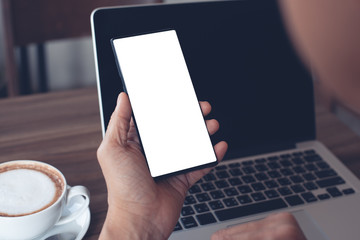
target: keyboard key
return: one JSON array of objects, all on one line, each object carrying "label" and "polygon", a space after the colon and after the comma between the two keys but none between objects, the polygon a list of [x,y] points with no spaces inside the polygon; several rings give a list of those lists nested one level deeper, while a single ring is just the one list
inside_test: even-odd
[{"label": "keyboard key", "polygon": [[332,169],[326,169],[328,170],[324,170],[315,172],[315,175],[319,178],[324,178],[336,176],[338,174]]},{"label": "keyboard key", "polygon": [[252,190],[249,186],[245,185],[241,186],[239,186],[238,189],[240,192],[240,193],[244,194],[252,192]]},{"label": "keyboard key", "polygon": [[304,193],[301,194],[301,195],[306,202],[308,202],[308,203],[317,201],[317,198],[312,194],[314,193],[308,192]]},{"label": "keyboard key", "polygon": [[316,151],[312,149],[304,151],[305,154],[308,155],[312,155],[316,154]]},{"label": "keyboard key", "polygon": [[258,164],[254,166],[256,170],[260,172],[267,171],[268,169],[265,164]]},{"label": "keyboard key", "polygon": [[251,196],[255,201],[261,201],[266,199],[266,197],[260,192],[256,193],[252,193]]},{"label": "keyboard key", "polygon": [[279,157],[277,156],[271,156],[267,158],[269,161],[275,161],[279,160]]},{"label": "keyboard key", "polygon": [[284,200],[280,199],[275,199],[261,202],[257,203],[249,204],[244,206],[240,206],[232,208],[215,211],[216,216],[217,216],[220,221],[223,221],[232,219],[251,215],[265,212],[279,209],[288,207]]},{"label": "keyboard key", "polygon": [[316,179],[316,176],[314,174],[310,173],[307,173],[302,175],[304,179],[308,181],[312,181]]},{"label": "keyboard key", "polygon": [[203,179],[200,179],[195,183],[199,184],[204,182]]},{"label": "keyboard key", "polygon": [[303,153],[301,152],[295,152],[291,154],[295,157],[299,157],[303,155]]},{"label": "keyboard key", "polygon": [[324,194],[319,194],[318,197],[321,201],[322,200],[329,199],[330,197],[330,195],[326,193]]},{"label": "keyboard key", "polygon": [[206,193],[198,193],[200,194],[196,194],[196,197],[199,202],[203,202],[211,200],[209,195]]},{"label": "keyboard key", "polygon": [[217,222],[215,218],[212,213],[204,213],[206,214],[202,214],[196,215],[196,217],[197,219],[200,224],[201,225],[205,225]]},{"label": "keyboard key", "polygon": [[303,185],[306,189],[310,191],[318,189],[318,188],[315,183],[311,182],[306,182],[308,183],[304,183]]},{"label": "keyboard key", "polygon": [[220,172],[216,172],[216,176],[220,179],[228,178],[229,176],[228,172],[226,171],[218,171]]},{"label": "keyboard key", "polygon": [[273,180],[268,180],[270,181],[266,181],[264,182],[267,188],[275,188],[279,186],[277,182]]},{"label": "keyboard key", "polygon": [[215,184],[218,188],[224,188],[229,186],[228,182],[225,180],[218,180],[220,181],[216,181]]},{"label": "keyboard key", "polygon": [[325,180],[320,180],[316,181],[316,183],[319,187],[323,188],[337,185],[343,184],[346,182],[340,177],[332,177],[334,178],[323,179]]},{"label": "keyboard key", "polygon": [[225,192],[226,196],[231,197],[229,196],[234,196],[239,195],[238,191],[234,188],[226,188],[228,189],[224,189],[224,194]]},{"label": "keyboard key", "polygon": [[321,162],[317,162],[316,165],[321,169],[326,169],[330,168],[329,164],[323,161],[319,161]]},{"label": "keyboard key", "polygon": [[307,172],[306,171],[303,167],[299,166],[295,166],[295,168],[294,166],[292,170],[296,173],[299,174]]},{"label": "keyboard key", "polygon": [[316,164],[311,163],[310,164],[306,164],[305,167],[308,171],[316,171],[319,169],[314,165]]},{"label": "keyboard key", "polygon": [[322,159],[319,155],[315,154],[316,155],[304,156],[304,159],[308,162],[314,162],[321,161]]},{"label": "keyboard key", "polygon": [[253,165],[254,163],[254,161],[250,160],[248,160],[241,163],[245,166]]},{"label": "keyboard key", "polygon": [[200,203],[202,204],[198,204],[194,205],[194,207],[197,213],[201,213],[205,212],[210,211],[210,210],[206,204],[207,203]]},{"label": "keyboard key", "polygon": [[258,173],[254,175],[257,180],[260,181],[268,180],[270,178],[265,174],[267,173],[260,172],[262,173]]},{"label": "keyboard key", "polygon": [[291,183],[291,181],[287,178],[280,178],[277,180],[279,184],[283,186],[290,185]]},{"label": "keyboard key", "polygon": [[291,186],[291,189],[296,193],[306,192],[305,191],[305,189],[300,185],[299,184]]},{"label": "keyboard key", "polygon": [[283,196],[291,195],[293,192],[287,187],[282,187],[278,189],[278,192]]},{"label": "keyboard key", "polygon": [[237,198],[240,203],[240,204],[244,204],[251,203],[252,201],[252,199],[247,195],[240,195],[242,196],[238,196]]},{"label": "keyboard key", "polygon": [[346,196],[347,195],[355,193],[354,189],[350,188],[346,188],[348,189],[344,189],[343,192]]},{"label": "keyboard key", "polygon": [[230,162],[229,167],[232,168],[240,167],[241,164],[237,162],[233,163],[231,163]]},{"label": "keyboard key", "polygon": [[280,169],[280,173],[284,176],[290,176],[294,174],[294,172],[289,168],[282,168],[284,169]]},{"label": "keyboard key", "polygon": [[191,195],[190,196],[186,196],[185,198],[184,205],[187,205],[196,203],[196,199]]},{"label": "keyboard key", "polygon": [[302,204],[304,204],[304,202],[299,196],[295,195],[291,196],[285,197],[285,199],[288,203],[290,206],[294,206]]},{"label": "keyboard key", "polygon": [[242,184],[242,180],[241,182],[240,178],[231,178],[227,180],[229,181],[229,183],[233,186],[241,185]]},{"label": "keyboard key", "polygon": [[250,166],[246,166],[248,167],[243,167],[242,170],[245,174],[250,174],[255,173],[255,169],[252,167]]},{"label": "keyboard key", "polygon": [[329,194],[333,197],[338,197],[343,195],[342,192],[340,192],[338,188],[334,187],[330,187],[332,188],[328,188],[326,189]]},{"label": "keyboard key", "polygon": [[258,158],[260,159],[255,159],[255,163],[260,163],[258,164],[262,163],[265,163],[266,161],[266,159],[264,158]]},{"label": "keyboard key", "polygon": [[271,199],[272,198],[279,197],[279,195],[277,191],[273,190],[268,190],[264,192],[267,197]]},{"label": "keyboard key", "polygon": [[283,154],[279,156],[283,159],[286,159],[291,158],[291,155],[289,154]]},{"label": "keyboard key", "polygon": [[189,193],[193,193],[191,194],[196,193],[202,192],[202,191],[198,185],[194,185],[189,189]]},{"label": "keyboard key", "polygon": [[270,171],[267,173],[270,178],[277,178],[281,177],[281,175],[278,171],[274,170],[275,171]]},{"label": "keyboard key", "polygon": [[296,176],[291,176],[290,179],[292,182],[296,184],[296,183],[300,183],[304,182],[304,180],[301,176],[295,175]]},{"label": "keyboard key", "polygon": [[221,190],[218,190],[210,192],[210,194],[213,199],[217,199],[224,198],[225,196]]},{"label": "keyboard key", "polygon": [[305,162],[302,158],[298,157],[291,159],[291,161],[296,165],[301,165]]},{"label": "keyboard key", "polygon": [[178,231],[183,229],[179,222],[177,222],[177,225],[176,223],[175,227],[173,231]]},{"label": "keyboard key", "polygon": [[273,170],[276,169],[277,169],[282,167],[276,162],[269,162],[268,165],[269,168]]},{"label": "keyboard key", "polygon": [[186,229],[191,228],[199,226],[198,225],[193,217],[194,216],[191,216],[187,217],[181,218],[181,221],[183,225]]},{"label": "keyboard key", "polygon": [[243,176],[242,179],[245,183],[251,183],[256,182],[255,178],[254,177],[250,175],[245,175],[247,176]]},{"label": "keyboard key", "polygon": [[207,174],[202,178],[206,181],[212,181],[216,180],[216,178],[214,174],[213,173],[209,173]]},{"label": "keyboard key", "polygon": [[255,183],[251,184],[251,188],[252,187],[254,191],[260,191],[265,190],[265,187],[262,183],[258,182],[259,183]]},{"label": "keyboard key", "polygon": [[215,169],[218,170],[223,170],[227,169],[227,166],[225,165],[218,165],[220,166],[216,166]]},{"label": "keyboard key", "polygon": [[293,165],[291,161],[287,160],[281,160],[280,163],[283,167],[288,168],[286,167],[291,167]]},{"label": "keyboard key", "polygon": [[215,187],[211,182],[207,182],[202,184],[201,185],[201,186],[204,191],[208,191],[216,189],[215,188]]},{"label": "keyboard key", "polygon": [[241,172],[240,168],[232,168],[234,169],[230,169],[229,171],[232,176],[239,176],[243,175],[242,170]]},{"label": "keyboard key", "polygon": [[211,209],[214,210],[220,209],[224,208],[224,207],[221,201],[219,200],[215,200],[217,201],[213,201],[208,203]]},{"label": "keyboard key", "polygon": [[238,205],[238,201],[237,203],[236,199],[232,198],[228,198],[223,200],[224,204],[228,207],[236,206]]},{"label": "keyboard key", "polygon": [[181,214],[183,216],[193,215],[195,213],[192,207],[190,206],[184,206],[186,207],[182,207]]}]

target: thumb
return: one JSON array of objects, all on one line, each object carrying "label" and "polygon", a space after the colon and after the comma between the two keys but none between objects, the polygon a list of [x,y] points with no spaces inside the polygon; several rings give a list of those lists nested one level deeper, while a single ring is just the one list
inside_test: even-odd
[{"label": "thumb", "polygon": [[125,147],[127,143],[128,134],[130,126],[130,122],[132,113],[131,107],[128,96],[125,92],[121,92],[118,97],[116,107],[113,113],[109,122],[108,127],[104,139],[106,141],[110,144],[115,144],[121,147]]}]

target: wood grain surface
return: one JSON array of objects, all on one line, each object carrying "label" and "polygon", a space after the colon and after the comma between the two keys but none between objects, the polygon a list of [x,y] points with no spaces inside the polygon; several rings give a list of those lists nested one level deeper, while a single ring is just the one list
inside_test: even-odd
[{"label": "wood grain surface", "polygon": [[[95,88],[82,89],[33,95],[0,100],[0,162],[21,159],[39,160],[50,164],[61,170],[67,179],[69,185],[83,185],[90,189],[91,195],[90,209],[91,213],[91,223],[88,231],[84,239],[98,239],[107,209],[107,194],[104,179],[96,157],[96,150],[102,140],[97,92]],[[356,175],[360,178],[360,138],[317,102],[316,107],[316,118],[318,139],[334,152]]]}]

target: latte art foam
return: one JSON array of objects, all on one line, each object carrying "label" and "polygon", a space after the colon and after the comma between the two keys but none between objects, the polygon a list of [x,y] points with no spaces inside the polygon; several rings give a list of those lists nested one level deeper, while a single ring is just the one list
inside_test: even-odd
[{"label": "latte art foam", "polygon": [[9,216],[9,217],[26,215],[34,213],[46,208],[56,201],[61,194],[62,190],[62,186],[57,186],[57,181],[53,179],[49,175],[42,171],[34,169],[12,169],[0,173],[0,216]]}]

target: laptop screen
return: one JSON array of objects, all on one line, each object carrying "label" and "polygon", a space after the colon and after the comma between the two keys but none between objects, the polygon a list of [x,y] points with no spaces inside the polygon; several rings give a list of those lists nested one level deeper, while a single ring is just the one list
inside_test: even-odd
[{"label": "laptop screen", "polygon": [[213,110],[209,118],[216,118],[220,124],[220,129],[211,139],[215,143],[223,139],[229,143],[229,149],[226,158],[238,157],[283,146],[292,146],[295,142],[314,139],[315,131],[312,80],[309,74],[297,56],[286,33],[276,1],[269,0],[259,1],[230,1],[172,4],[163,4],[151,6],[100,9],[94,12],[92,21],[93,33],[98,72],[103,123],[105,130],[115,106],[117,96],[122,88],[110,42],[111,38],[169,29],[175,29],[178,35],[187,65],[199,100],[210,101]]}]

